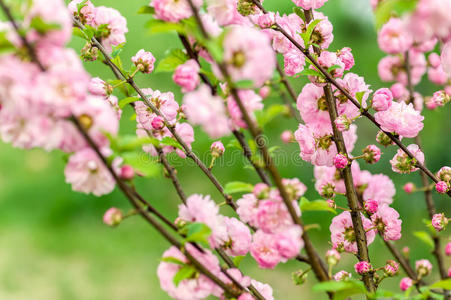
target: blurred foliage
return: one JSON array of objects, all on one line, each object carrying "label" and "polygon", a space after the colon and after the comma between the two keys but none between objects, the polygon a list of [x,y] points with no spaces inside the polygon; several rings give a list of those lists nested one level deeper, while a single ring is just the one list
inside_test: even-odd
[{"label": "blurred foliage", "polygon": [[[66,156],[59,152],[47,153],[41,150],[23,151],[0,143],[0,299],[170,299],[159,287],[156,270],[161,254],[168,246],[152,229],[139,218],[130,218],[114,230],[104,226],[101,221],[104,211],[113,205],[128,211],[128,204],[118,191],[100,198],[74,193],[64,181],[63,173]],[[383,86],[377,75],[377,64],[383,53],[378,49],[372,13],[367,0],[330,0],[322,10],[335,26],[335,37],[331,49],[336,50],[345,46],[352,47],[356,62],[353,72],[362,75],[374,90]],[[391,147],[383,150],[383,157],[377,165],[360,165],[374,173],[382,172],[390,175],[398,190],[394,204],[403,218],[404,235],[397,247],[410,246],[412,259],[427,257],[430,250],[410,234],[426,229],[422,221],[427,215],[422,194],[405,195],[401,187],[408,180],[420,184],[419,173],[402,176],[391,171],[389,162],[396,149]],[[116,7],[127,18],[130,31],[127,35],[128,42],[121,55],[125,65],[131,64],[129,58],[142,48],[152,51],[158,61],[162,59],[167,49],[182,47],[175,34],[149,34],[144,25],[149,17],[136,12],[150,1],[93,0],[94,4]],[[437,170],[443,165],[451,165],[451,145],[448,131],[451,127],[450,110],[449,106],[433,112],[425,111],[425,130],[421,133],[428,164],[431,170]],[[258,270],[250,258],[246,258],[242,264],[247,274],[259,280],[270,282],[274,288],[276,299],[323,298],[325,294],[310,292],[314,276],[310,274],[308,283],[296,287],[291,280],[290,273],[306,267],[297,262],[281,264],[273,271]],[[176,215],[178,199],[169,180],[160,175],[157,179],[137,179],[137,188],[144,196],[167,216],[173,219]],[[306,197],[311,200],[319,198],[313,187],[312,166],[298,158],[298,146],[294,144],[277,149],[274,154],[283,177],[299,177],[309,188]],[[258,179],[238,152],[230,147],[216,165],[214,172],[221,182],[240,181],[256,183]],[[176,166],[183,186],[188,194],[196,193],[209,194],[220,203],[221,197],[192,162],[171,157],[171,162]],[[320,224],[311,229],[312,240],[323,254],[328,247],[328,228],[332,213],[311,211],[303,215],[306,224]],[[181,99],[180,89],[172,82],[170,72],[138,76],[138,84],[143,87],[175,92],[177,99]],[[265,126],[270,146],[282,145],[278,136],[285,129],[296,130],[297,124],[291,119],[278,117]],[[376,128],[363,120],[359,120],[359,140],[356,146],[356,155],[366,144],[375,143]],[[376,239],[370,248],[374,266],[380,266],[391,257],[380,240]],[[197,130],[193,149],[208,163],[208,150],[211,142],[205,134]],[[265,0],[267,9],[290,13],[294,4],[288,0]],[[88,71],[94,76],[111,79],[110,70],[99,62],[85,64]],[[135,123],[128,120],[133,112],[126,106],[121,131],[125,134],[134,134]],[[433,195],[439,210],[451,213],[448,196]],[[424,82],[417,89],[424,94],[431,94],[437,87]],[[386,279],[382,288],[397,288],[398,279]],[[353,256],[345,255],[340,267],[350,267],[354,262]],[[305,83],[304,79],[292,79],[293,85],[298,93]],[[78,50],[84,45],[80,38],[74,37],[71,46]],[[266,103],[280,103],[279,98],[267,99]],[[223,139],[225,146],[232,139]],[[343,206],[346,199],[338,199]],[[224,213],[230,213],[229,208],[224,208]]]}]

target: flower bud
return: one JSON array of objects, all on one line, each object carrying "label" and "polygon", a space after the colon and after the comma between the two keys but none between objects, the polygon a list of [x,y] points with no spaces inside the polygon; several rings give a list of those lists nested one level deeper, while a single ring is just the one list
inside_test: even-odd
[{"label": "flower bud", "polygon": [[445,253],[447,256],[451,256],[451,242],[448,242],[446,245],[445,249]]},{"label": "flower bud", "polygon": [[376,163],[380,160],[381,154],[381,152],[379,148],[375,145],[369,145],[363,150],[364,156],[365,157],[363,157],[366,162],[372,164]]},{"label": "flower bud", "polygon": [[243,16],[248,16],[252,14],[256,13],[257,9],[258,9],[252,0],[238,0],[237,7],[238,12]]},{"label": "flower bud", "polygon": [[335,156],[333,161],[334,165],[337,169],[343,169],[347,166],[349,162],[347,157],[344,155],[339,153]]},{"label": "flower bud", "polygon": [[151,52],[148,52],[143,49],[142,49],[138,51],[136,55],[131,58],[131,59],[134,64],[138,69],[140,71],[144,73],[149,74],[153,71],[154,67],[155,59]]},{"label": "flower bud", "polygon": [[121,210],[118,209],[114,207],[112,207],[106,211],[103,217],[103,222],[107,225],[113,227],[119,225],[122,220],[123,216]]},{"label": "flower bud", "polygon": [[157,130],[161,130],[164,126],[165,125],[164,120],[163,118],[159,116],[155,116],[152,120],[151,125],[153,129]]},{"label": "flower bud", "polygon": [[333,249],[331,249],[326,252],[326,260],[327,264],[331,266],[335,266],[340,260],[341,258],[340,254],[337,250]]},{"label": "flower bud", "polygon": [[285,143],[287,144],[293,141],[294,141],[294,137],[292,132],[289,130],[285,130],[287,131],[282,132],[281,136],[281,140]]},{"label": "flower bud", "polygon": [[258,183],[254,186],[253,193],[258,199],[264,199],[268,198],[269,194],[269,188],[267,184],[263,183]]},{"label": "flower bud", "polygon": [[448,277],[451,277],[451,266],[448,270]]},{"label": "flower bud", "polygon": [[410,254],[410,248],[406,246],[407,247],[403,247],[402,250],[403,255],[408,258]]},{"label": "flower bud", "polygon": [[129,180],[133,179],[133,178],[135,174],[133,167],[129,165],[123,165],[120,170],[120,176],[122,179]]},{"label": "flower bud", "polygon": [[351,123],[352,125],[352,120],[351,120],[345,115],[341,115],[337,117],[334,122],[336,126],[337,129],[341,132],[349,130]]},{"label": "flower bud", "polygon": [[365,261],[361,261],[357,263],[356,263],[354,267],[355,271],[359,274],[362,275],[366,274],[372,270],[372,266],[369,262]]},{"label": "flower bud", "polygon": [[434,214],[432,218],[432,225],[437,231],[441,231],[447,226],[448,222],[448,218],[446,218],[444,213],[440,213],[442,214]]},{"label": "flower bud", "polygon": [[408,194],[412,193],[415,187],[415,185],[411,182],[406,183],[403,187],[403,190]]},{"label": "flower bud", "polygon": [[335,281],[345,281],[351,278],[352,276],[353,275],[343,270],[338,272],[333,276],[333,277]]},{"label": "flower bud", "polygon": [[320,190],[321,190],[320,195],[325,198],[334,198],[335,196],[335,186],[331,183],[325,183],[327,184],[323,184]]},{"label": "flower bud", "polygon": [[388,260],[385,266],[384,267],[384,273],[388,276],[392,277],[396,275],[398,273],[399,269],[399,264],[396,262],[392,260]]},{"label": "flower bud", "polygon": [[97,47],[93,47],[93,45],[89,42],[87,42],[81,51],[81,56],[82,60],[87,61],[93,61],[97,60],[99,51]]},{"label": "flower bud", "polygon": [[432,269],[432,265],[429,260],[425,259],[420,260],[416,261],[415,265],[416,267],[416,271],[420,277],[426,276],[430,273]]},{"label": "flower bud", "polygon": [[370,199],[364,203],[365,212],[366,210],[369,214],[373,214],[377,211],[378,207],[378,202]]},{"label": "flower bud", "polygon": [[386,135],[383,131],[379,131],[376,137],[376,141],[382,145],[386,147],[393,144],[392,140],[390,139],[388,135]]},{"label": "flower bud", "polygon": [[261,27],[259,28],[265,29],[269,28],[275,24],[275,15],[273,12],[269,12],[258,16],[257,20],[257,24]]},{"label": "flower bud", "polygon": [[443,181],[440,181],[436,183],[435,187],[437,192],[441,194],[445,194],[448,190],[448,185],[447,183]]},{"label": "flower bud", "polygon": [[91,79],[88,85],[88,91],[92,94],[98,96],[106,97],[110,95],[113,91],[113,87],[109,84],[104,81],[100,78],[96,77]]},{"label": "flower bud", "polygon": [[270,95],[271,90],[269,86],[264,86],[261,88],[260,89],[258,93],[263,99],[267,97],[268,97],[269,93]]},{"label": "flower bud", "polygon": [[413,283],[412,279],[411,279],[408,277],[404,277],[400,282],[400,288],[402,291],[406,291],[407,290],[411,287]]},{"label": "flower bud", "polygon": [[449,183],[451,182],[451,168],[447,166],[443,166],[437,173],[437,176],[441,182],[442,181]]},{"label": "flower bud", "polygon": [[292,273],[292,278],[295,285],[302,285],[306,281],[308,274],[309,273],[302,270],[298,270],[298,271]]},{"label": "flower bud", "polygon": [[217,158],[223,155],[223,154],[225,150],[224,146],[223,146],[222,142],[218,141],[217,141],[213,143],[212,144],[210,148],[212,155],[212,156]]},{"label": "flower bud", "polygon": [[329,207],[334,208],[332,209],[336,209],[337,206],[336,205],[335,201],[332,199],[328,199],[327,202]]}]

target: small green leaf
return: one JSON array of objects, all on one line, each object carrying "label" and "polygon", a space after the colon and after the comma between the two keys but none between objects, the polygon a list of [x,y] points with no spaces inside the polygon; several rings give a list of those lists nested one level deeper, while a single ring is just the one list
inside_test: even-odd
[{"label": "small green leaf", "polygon": [[127,105],[129,104],[140,100],[140,98],[136,97],[129,97],[122,99],[118,102],[118,106],[122,109]]},{"label": "small green leaf", "polygon": [[446,279],[433,283],[435,284],[430,285],[429,288],[440,288],[448,290],[451,290],[451,279]]},{"label": "small green leaf", "polygon": [[432,249],[434,248],[434,244],[433,240],[429,234],[427,232],[423,231],[415,231],[413,234],[421,241],[425,243],[427,245]]},{"label": "small green leaf", "polygon": [[254,86],[254,84],[252,80],[240,80],[234,84],[237,89],[252,89]]},{"label": "small green leaf", "polygon": [[14,51],[15,49],[14,45],[8,40],[6,32],[0,32],[0,53],[5,53]]},{"label": "small green leaf", "polygon": [[336,210],[330,207],[326,200],[318,200],[310,201],[305,197],[301,197],[299,204],[301,211],[326,211],[331,212],[335,214],[337,214]]},{"label": "small green leaf", "polygon": [[140,151],[134,152],[127,152],[122,154],[121,156],[124,160],[124,164],[127,164],[133,167],[137,172],[141,174],[145,177],[158,177],[161,173],[161,166],[157,162],[153,161],[147,153]]},{"label": "small green leaf", "polygon": [[280,115],[287,113],[288,113],[288,108],[286,105],[280,104],[275,104],[261,111],[256,111],[255,113],[257,120],[258,124],[262,127],[263,127],[269,123],[275,118]]},{"label": "small green leaf", "polygon": [[79,28],[77,27],[73,27],[73,35],[89,41],[89,39],[87,35]]},{"label": "small green leaf", "polygon": [[116,58],[122,51],[124,46],[125,46],[125,43],[121,43],[121,44],[112,47],[112,51],[111,56],[112,58]]},{"label": "small green leaf", "polygon": [[413,11],[416,7],[418,0],[387,0],[380,2],[375,14],[376,24],[377,29],[381,28],[393,15],[400,16],[408,12]]},{"label": "small green leaf", "polygon": [[149,20],[146,24],[146,27],[149,28],[149,33],[151,34],[164,33],[176,31],[177,32],[183,34],[186,32],[185,28],[182,24],[176,23],[165,22],[161,20],[155,19],[151,19],[153,20]]},{"label": "small green leaf", "polygon": [[362,106],[363,96],[364,96],[366,92],[364,91],[360,91],[362,92],[357,92],[356,95],[356,97],[361,106]]},{"label": "small green leaf", "polygon": [[88,0],[85,0],[81,1],[81,2],[77,4],[77,11],[79,15],[80,13],[82,8],[86,6],[87,6],[87,4]]},{"label": "small green leaf", "polygon": [[194,276],[197,271],[193,266],[189,265],[186,265],[181,268],[178,271],[175,275],[173,279],[175,286],[178,286],[180,282],[186,279],[190,279],[193,278],[193,274]]},{"label": "small green leaf", "polygon": [[353,295],[360,294],[365,294],[366,290],[362,282],[354,280],[350,280],[346,281],[332,281],[322,282],[317,284],[313,287],[313,291],[320,292],[335,292],[333,299],[336,300],[342,300],[347,298]]},{"label": "small green leaf", "polygon": [[140,14],[153,14],[155,13],[155,9],[153,7],[149,6],[144,6],[140,7],[140,8],[137,13]]},{"label": "small green leaf", "polygon": [[211,230],[206,224],[202,223],[199,223],[195,222],[197,223],[192,223],[186,226],[187,233],[186,236],[185,241],[188,242],[192,242],[197,243],[203,245],[201,246],[209,247],[208,239],[211,234]]},{"label": "small green leaf", "polygon": [[90,40],[94,37],[96,33],[96,29],[89,25],[85,25],[84,33],[87,35],[88,40]]},{"label": "small green leaf", "polygon": [[45,34],[50,31],[55,30],[57,30],[61,28],[61,25],[54,23],[47,23],[40,17],[35,17],[31,19],[30,27],[34,29],[40,34]]},{"label": "small green leaf", "polygon": [[186,263],[182,261],[177,258],[173,257],[163,257],[161,260],[161,261],[174,264],[181,265],[186,265]]},{"label": "small green leaf", "polygon": [[298,7],[294,7],[293,10],[293,12],[301,18],[304,22],[305,24],[306,20],[305,15],[303,10],[302,9]]},{"label": "small green leaf", "polygon": [[248,192],[252,192],[253,190],[253,185],[248,183],[237,181],[233,181],[235,182],[231,182],[227,183],[224,189],[224,193],[228,194],[239,193]]},{"label": "small green leaf", "polygon": [[324,77],[322,73],[316,70],[308,68],[309,69],[304,69],[303,71],[299,73],[299,75],[304,76],[313,76]]},{"label": "small green leaf", "polygon": [[178,149],[183,150],[182,146],[180,145],[178,141],[177,142],[174,138],[168,137],[164,137],[160,142],[161,145],[170,146]]},{"label": "small green leaf", "polygon": [[170,72],[174,71],[177,67],[178,66],[184,63],[189,59],[187,55],[180,49],[172,49],[165,58],[162,59],[158,65],[156,69],[156,72]]},{"label": "small green leaf", "polygon": [[334,65],[330,67],[329,67],[327,71],[330,73],[334,70],[339,69],[340,69],[343,67],[339,65]]},{"label": "small green leaf", "polygon": [[237,256],[233,258],[233,262],[236,267],[239,267],[240,264],[245,257],[246,256]]},{"label": "small green leaf", "polygon": [[322,20],[323,19],[315,19],[309,24],[307,29],[306,32],[302,33],[301,36],[303,38],[305,47],[307,49],[310,44],[311,37],[315,28]]}]

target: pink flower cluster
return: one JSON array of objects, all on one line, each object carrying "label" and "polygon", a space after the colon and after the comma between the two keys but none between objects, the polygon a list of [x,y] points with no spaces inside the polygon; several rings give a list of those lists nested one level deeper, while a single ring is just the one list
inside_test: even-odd
[{"label": "pink flower cluster", "polygon": [[[262,183],[255,185],[253,193],[243,195],[237,202],[238,207],[237,212],[241,220],[258,229],[253,236],[250,248],[250,252],[261,268],[273,268],[280,262],[284,262],[288,259],[295,258],[303,247],[302,230],[299,226],[294,224],[290,215],[277,189],[273,189]],[[284,179],[283,182],[293,201],[293,207],[297,208],[296,200],[302,196],[306,191],[306,187],[297,179]],[[301,211],[298,211],[299,216]]]}]

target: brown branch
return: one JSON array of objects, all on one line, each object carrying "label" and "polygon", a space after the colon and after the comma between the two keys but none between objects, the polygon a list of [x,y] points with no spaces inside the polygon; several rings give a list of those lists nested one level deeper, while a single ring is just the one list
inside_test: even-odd
[{"label": "brown branch", "polygon": [[171,166],[161,148],[159,147],[155,147],[157,152],[159,156],[159,159],[161,163],[164,167],[168,174],[168,175],[172,182],[175,189],[181,200],[185,205],[186,203],[186,196],[183,190],[176,174],[176,171],[173,166]]}]

